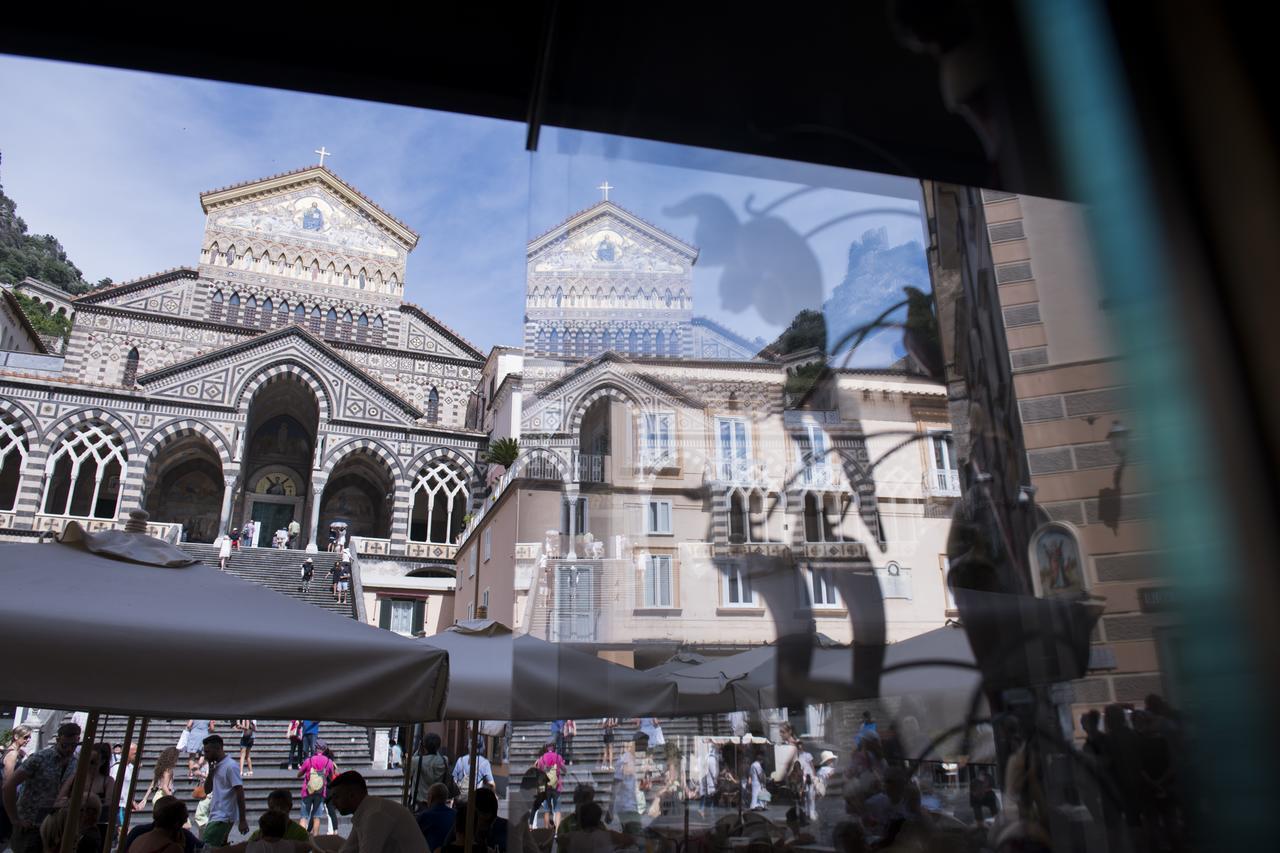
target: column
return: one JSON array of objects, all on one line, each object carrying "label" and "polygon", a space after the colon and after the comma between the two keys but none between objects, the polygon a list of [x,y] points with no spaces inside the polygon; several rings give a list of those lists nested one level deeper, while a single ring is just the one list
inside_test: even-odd
[{"label": "column", "polygon": [[218,532],[219,536],[229,535],[230,530],[231,514],[235,486],[238,480],[238,473],[229,473],[224,468],[224,492],[221,505]]},{"label": "column", "polygon": [[577,518],[577,514],[578,492],[576,487],[566,490],[566,499],[569,505],[569,523],[568,527],[569,533],[569,540],[566,558],[570,560],[574,560],[578,559],[576,552]]},{"label": "column", "polygon": [[306,553],[317,553],[317,530],[321,505],[321,501],[325,483],[312,483],[312,496],[309,529],[309,540],[306,549]]}]

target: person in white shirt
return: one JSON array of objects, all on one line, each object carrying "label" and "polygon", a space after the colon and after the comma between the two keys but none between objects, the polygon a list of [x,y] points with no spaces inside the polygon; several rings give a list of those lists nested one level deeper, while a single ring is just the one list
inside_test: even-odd
[{"label": "person in white shirt", "polygon": [[[476,787],[485,786],[496,789],[496,784],[490,762],[484,755],[483,745],[476,757]],[[460,756],[455,763],[452,774],[453,779],[464,797],[468,788],[468,779],[471,767],[470,762],[470,754]]]},{"label": "person in white shirt", "polygon": [[343,815],[352,815],[352,830],[341,849],[341,853],[429,853],[424,836],[412,812],[398,803],[381,797],[369,796],[363,776],[355,771],[347,771],[334,778],[328,785],[328,801]]}]

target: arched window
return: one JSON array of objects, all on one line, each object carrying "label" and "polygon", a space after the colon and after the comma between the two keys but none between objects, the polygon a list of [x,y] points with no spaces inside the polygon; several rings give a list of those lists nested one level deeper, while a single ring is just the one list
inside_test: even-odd
[{"label": "arched window", "polygon": [[426,414],[427,420],[431,423],[438,423],[439,417],[439,394],[437,388],[433,386],[430,390],[428,396]]},{"label": "arched window", "polygon": [[209,249],[209,254],[208,259],[210,264],[215,264],[219,261],[220,251],[219,245],[216,241]]},{"label": "arched window", "polygon": [[342,273],[342,282],[343,286],[349,286],[350,282],[351,275],[351,271],[349,266],[343,268],[344,269]]},{"label": "arched window", "polygon": [[673,298],[672,291],[668,288],[665,292],[665,304],[667,308],[671,308],[673,304]]},{"label": "arched window", "polygon": [[127,460],[122,439],[108,425],[90,422],[77,427],[63,439],[57,450],[48,458],[45,471],[45,492],[42,504],[45,513],[99,518],[116,518],[121,487],[126,472]]},{"label": "arched window", "polygon": [[662,331],[658,331],[656,337],[655,355],[661,356],[665,354],[666,343],[665,342],[665,336]]},{"label": "arched window", "polygon": [[729,495],[729,543],[739,544],[747,541],[748,519],[747,502],[741,490],[735,489]]},{"label": "arched window", "polygon": [[397,276],[393,273],[390,279],[390,283],[391,291],[394,293],[398,285],[398,280]]},{"label": "arched window", "polygon": [[220,305],[224,302],[224,298],[222,290],[217,290],[214,294],[212,299],[212,303],[216,305]]},{"label": "arched window", "polygon": [[255,311],[257,308],[257,302],[256,297],[250,296],[245,306],[247,311]]},{"label": "arched window", "polygon": [[228,247],[226,254],[226,262],[227,266],[231,266],[235,263],[237,255],[234,245]]},{"label": "arched window", "polygon": [[331,262],[325,270],[325,283],[335,283],[337,276],[335,264]]},{"label": "arched window", "polygon": [[412,490],[412,507],[410,525],[410,540],[446,544],[452,544],[463,529],[463,518],[467,512],[468,490],[467,480],[460,469],[451,461],[439,460],[428,464],[416,478]]},{"label": "arched window", "polygon": [[555,307],[562,307],[563,299],[563,292],[562,288],[557,287],[554,298],[554,303]]},{"label": "arched window", "polygon": [[639,348],[639,338],[636,331],[632,330],[629,335],[628,344],[628,352],[633,355],[637,353]]},{"label": "arched window", "polygon": [[303,266],[301,258],[297,257],[294,263],[294,275],[300,278],[303,274]]},{"label": "arched window", "polygon": [[0,414],[0,510],[9,511],[15,508],[22,472],[28,452],[27,439],[22,429],[5,414]]},{"label": "arched window", "polygon": [[311,280],[314,281],[318,280],[320,271],[318,261],[313,261],[311,265]]},{"label": "arched window", "polygon": [[230,298],[228,303],[229,307],[240,307],[240,298],[239,294],[233,292]]},{"label": "arched window", "polygon": [[263,300],[262,309],[264,314],[269,315],[274,312],[274,307],[272,298],[268,297]]},{"label": "arched window", "polygon": [[382,329],[384,326],[383,319],[381,315],[375,317],[373,324],[375,329]]},{"label": "arched window", "polygon": [[342,319],[344,324],[350,324],[354,321],[350,309],[344,312]]},{"label": "arched window", "polygon": [[139,362],[140,358],[138,349],[135,347],[131,349],[126,358],[122,381],[122,385],[127,388],[132,388],[136,381],[139,367]]},{"label": "arched window", "polygon": [[321,318],[322,314],[319,306],[314,306],[311,312],[311,318],[318,322]]},{"label": "arched window", "polygon": [[552,329],[550,333],[548,352],[553,355],[558,355],[560,347],[560,334],[558,329]]},{"label": "arched window", "polygon": [[294,313],[295,319],[299,322],[303,322],[306,318],[306,307],[301,303],[296,306]]},{"label": "arched window", "polygon": [[357,321],[357,326],[363,328],[368,327],[369,323],[366,313],[362,313],[359,317]]},{"label": "arched window", "polygon": [[358,276],[358,283],[359,289],[366,289],[366,273],[364,269],[361,269]]}]

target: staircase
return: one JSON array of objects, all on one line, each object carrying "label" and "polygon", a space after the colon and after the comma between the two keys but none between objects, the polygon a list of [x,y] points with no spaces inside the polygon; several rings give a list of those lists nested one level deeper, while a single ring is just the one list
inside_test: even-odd
[{"label": "staircase", "polygon": [[[577,784],[590,783],[595,791],[595,801],[607,809],[612,800],[613,768],[601,768],[604,749],[602,720],[596,718],[575,720],[577,734],[574,738],[570,752],[571,761],[562,788],[560,807],[563,815],[572,812],[572,793]],[[513,728],[510,750],[510,785],[516,786],[526,770],[534,764],[543,751],[544,745],[552,740],[549,723],[516,723]],[[731,733],[727,715],[707,715],[701,717],[659,718],[667,744],[674,744],[683,751],[690,749],[691,738],[697,736],[725,736]],[[632,718],[622,718],[620,727],[615,729],[614,756],[620,755],[638,730]],[[666,769],[666,758],[664,749],[650,749],[651,756],[660,769]]]},{"label": "staircase", "polygon": [[[329,570],[335,558],[324,552],[312,555],[316,568],[307,594],[300,591],[300,564],[306,555],[304,551],[263,548],[242,548],[232,552],[227,572],[301,601],[356,619],[354,603],[339,605],[332,600]],[[255,774],[243,779],[250,826],[256,828],[257,819],[266,808],[267,794],[278,788],[287,788],[294,794],[294,819],[300,817],[301,781],[294,770],[286,769],[289,752],[288,721],[260,720],[251,757]],[[371,794],[400,801],[403,777],[401,771],[372,768],[371,730],[333,722],[321,722],[319,739],[330,746],[339,771],[355,769],[365,776]],[[154,719],[149,722],[135,794],[140,800],[152,780],[155,761],[161,751],[176,744],[187,721]],[[175,767],[175,792],[193,812],[197,804],[190,796],[195,783],[188,779],[185,753]],[[99,738],[114,744],[123,742],[128,719],[118,716],[102,720]],[[215,721],[215,732],[223,735],[228,757],[238,763],[240,734],[229,721]],[[216,546],[184,542],[181,546],[191,556],[216,569],[218,565]],[[350,818],[339,818],[338,832],[349,833]],[[134,823],[148,821],[150,815],[140,812],[132,818]],[[231,841],[239,840],[239,833],[233,829]],[[136,743],[139,733],[135,726],[133,739]],[[327,821],[322,821],[322,832],[327,830]],[[300,659],[299,666],[309,665]]]},{"label": "staircase", "polygon": [[[341,605],[333,601],[330,570],[338,555],[325,552],[310,555],[316,567],[307,593],[300,592],[300,566],[307,555],[304,551],[253,547],[233,550],[226,569],[229,573],[297,599],[355,619],[354,596],[349,592],[347,604]],[[213,545],[190,543],[182,543],[181,548],[193,557],[214,568],[218,567],[217,547]]]}]

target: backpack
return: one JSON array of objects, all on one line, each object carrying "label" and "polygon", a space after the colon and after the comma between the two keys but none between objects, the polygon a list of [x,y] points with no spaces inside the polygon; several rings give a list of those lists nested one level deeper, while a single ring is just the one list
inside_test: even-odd
[{"label": "backpack", "polygon": [[313,764],[309,771],[307,778],[306,787],[308,795],[320,794],[324,789],[327,781],[325,773]]},{"label": "backpack", "polygon": [[433,784],[438,783],[444,784],[448,791],[448,798],[453,799],[459,796],[460,792],[458,786],[449,771],[448,761],[445,757],[438,754],[424,755],[419,757],[419,790],[424,790]]}]

